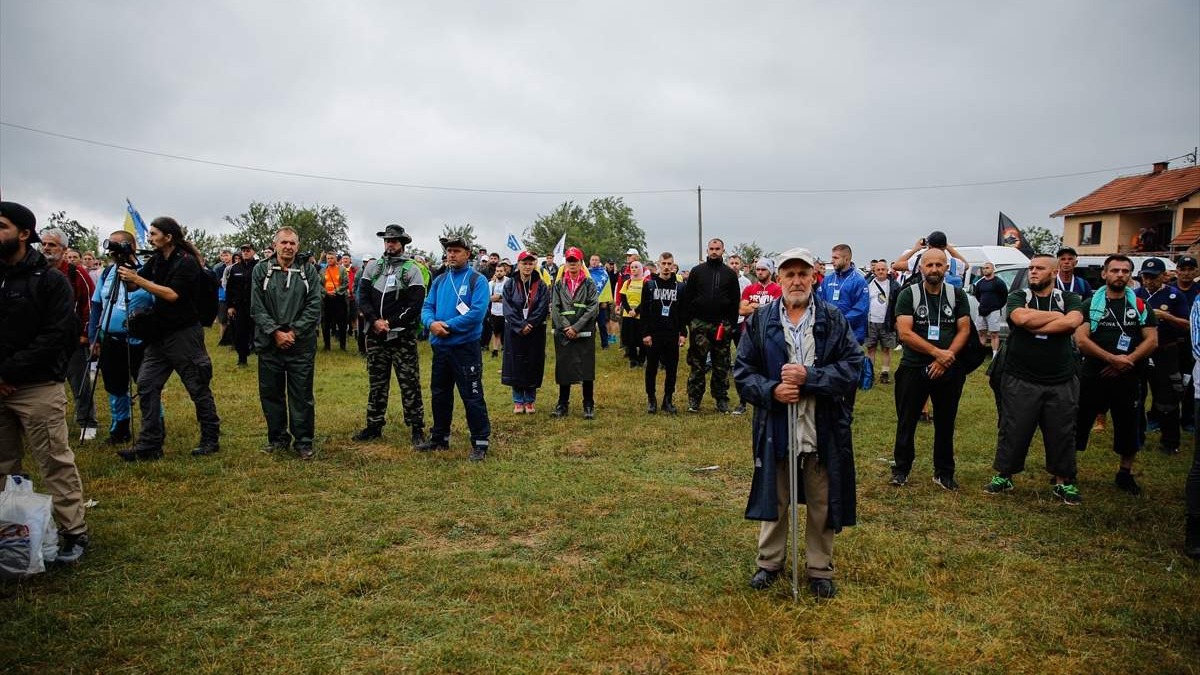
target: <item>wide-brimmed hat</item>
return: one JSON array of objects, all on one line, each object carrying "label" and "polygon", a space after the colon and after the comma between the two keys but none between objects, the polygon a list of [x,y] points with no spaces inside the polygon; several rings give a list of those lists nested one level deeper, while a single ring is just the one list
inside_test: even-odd
[{"label": "wide-brimmed hat", "polygon": [[412,242],[411,236],[407,234],[402,226],[398,224],[388,224],[383,231],[376,233],[378,237],[386,239],[394,238],[399,239],[402,244],[406,245]]}]

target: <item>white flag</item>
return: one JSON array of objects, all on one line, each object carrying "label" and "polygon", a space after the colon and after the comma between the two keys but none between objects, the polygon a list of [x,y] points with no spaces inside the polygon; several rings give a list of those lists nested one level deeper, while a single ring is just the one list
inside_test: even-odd
[{"label": "white flag", "polygon": [[510,226],[506,226],[506,249],[511,252],[513,260],[515,261],[515,256],[522,251],[524,247],[520,240],[512,231]]},{"label": "white flag", "polygon": [[565,256],[565,245],[566,233],[564,233],[556,245],[554,251],[554,257],[555,263],[561,266],[566,263]]}]

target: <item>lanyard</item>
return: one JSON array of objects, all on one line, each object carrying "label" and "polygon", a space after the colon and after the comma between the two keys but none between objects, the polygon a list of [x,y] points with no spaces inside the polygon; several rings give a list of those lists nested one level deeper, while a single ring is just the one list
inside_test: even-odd
[{"label": "lanyard", "polygon": [[[447,272],[450,276],[450,283],[457,286],[457,297],[461,298],[464,296],[466,289],[466,282],[460,284],[459,281],[455,280],[454,271]],[[460,278],[467,278],[472,270],[466,268]]]},{"label": "lanyard", "polygon": [[[938,294],[938,298],[936,311],[937,319],[937,324],[940,328],[941,320],[942,295]],[[922,292],[924,304],[926,309],[927,317],[931,317],[934,316],[929,313],[928,292]],[[943,293],[946,287],[943,284]]]},{"label": "lanyard", "polygon": [[[1106,304],[1106,311],[1113,319],[1118,329],[1122,335],[1126,335],[1124,323],[1121,318],[1118,318],[1116,314],[1114,314],[1111,307]],[[1123,307],[1122,316],[1127,314],[1129,305],[1128,304],[1128,298],[1123,298]]]}]

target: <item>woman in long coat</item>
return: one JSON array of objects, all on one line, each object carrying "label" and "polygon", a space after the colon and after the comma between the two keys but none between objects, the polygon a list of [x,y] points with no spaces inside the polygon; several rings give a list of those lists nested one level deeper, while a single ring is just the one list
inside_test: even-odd
[{"label": "woman in long coat", "polygon": [[513,388],[514,414],[534,414],[537,389],[542,385],[546,352],[546,322],[549,311],[551,290],[535,267],[536,256],[528,251],[522,251],[518,256],[518,270],[504,285],[501,299],[505,320],[504,353],[501,382]]},{"label": "woman in long coat", "polygon": [[555,336],[556,368],[555,379],[559,386],[559,400],[551,416],[562,417],[567,415],[571,384],[582,382],[583,400],[583,418],[592,420],[595,415],[594,390],[595,368],[595,344],[596,322],[599,311],[598,290],[583,266],[583,252],[576,246],[565,251],[566,269],[554,284],[550,302],[550,313]]}]

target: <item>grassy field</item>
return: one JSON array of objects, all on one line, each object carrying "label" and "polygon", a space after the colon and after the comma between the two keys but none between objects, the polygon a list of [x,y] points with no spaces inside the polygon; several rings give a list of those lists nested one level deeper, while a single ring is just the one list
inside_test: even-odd
[{"label": "grassy field", "polygon": [[537,416],[514,416],[495,361],[485,357],[494,449],[485,463],[469,463],[460,404],[451,451],[422,455],[409,449],[396,387],[383,443],[353,444],[348,437],[363,424],[367,381],[363,361],[351,353],[318,354],[318,458],[310,463],[258,451],[265,440],[254,368],[236,369],[233,354],[210,337],[223,430],[221,454],[197,460],[186,454],[198,438],[192,407],[175,378],[166,393],[167,457],[158,463],[126,465],[100,444],[75,445],[87,496],[99,502],[88,514],[94,544],[81,565],[0,587],[0,672],[690,672],[957,672],[990,673],[1200,672],[1200,566],[1182,556],[1183,486],[1191,449],[1173,458],[1145,451],[1136,470],[1146,494],[1135,499],[1115,490],[1109,435],[1100,433],[1080,459],[1081,508],[1054,501],[1043,472],[1040,438],[1013,494],[985,496],[996,432],[991,396],[978,373],[968,384],[957,433],[959,493],[946,493],[930,481],[931,426],[921,425],[912,483],[902,490],[887,486],[894,422],[890,385],[859,395],[855,430],[861,523],[835,540],[840,596],[831,602],[791,601],[785,582],[764,593],[749,590],[758,524],[742,519],[751,473],[748,416],[697,415],[645,416],[641,370],[631,371],[613,348],[600,355],[597,420],[584,422],[576,387],[571,419],[552,421],[553,386],[544,387]]}]

